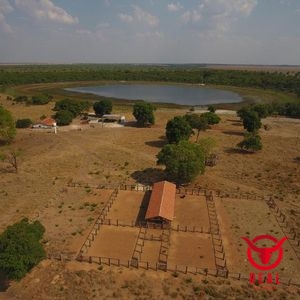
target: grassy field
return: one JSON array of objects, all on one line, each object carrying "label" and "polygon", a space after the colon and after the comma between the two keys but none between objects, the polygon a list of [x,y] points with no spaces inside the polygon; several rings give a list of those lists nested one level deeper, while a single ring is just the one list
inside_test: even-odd
[{"label": "grassy field", "polygon": [[[165,123],[174,116],[185,114],[188,109],[181,107],[160,107],[156,110],[156,124],[151,128],[137,128],[133,126],[126,126],[122,128],[103,128],[80,124],[80,120],[76,119],[73,124],[80,127],[69,126],[59,131],[57,135],[43,131],[35,131],[31,129],[18,130],[17,135],[12,147],[23,149],[19,161],[19,174],[7,172],[5,163],[0,165],[0,200],[0,232],[24,216],[41,221],[46,228],[44,243],[47,251],[52,253],[59,252],[73,253],[77,252],[92,224],[109,196],[108,192],[95,190],[87,186],[81,189],[67,188],[68,181],[80,181],[92,184],[129,182],[149,183],[162,178],[162,169],[156,166],[156,155],[165,143]],[[281,208],[287,215],[289,220],[300,233],[300,208],[299,204],[300,186],[300,166],[296,158],[300,156],[300,121],[284,118],[267,118],[262,122],[269,125],[270,130],[260,130],[264,150],[256,154],[245,154],[236,150],[235,146],[243,137],[243,128],[237,116],[223,114],[221,118],[221,123],[202,133],[201,137],[212,137],[217,141],[215,150],[219,158],[216,167],[208,167],[204,175],[198,177],[192,186],[218,190],[229,195],[240,193],[255,195],[273,195]],[[49,261],[45,261],[36,268],[22,282],[14,283],[3,296],[9,300],[17,295],[23,299],[50,299],[49,297],[60,299],[72,299],[74,295],[88,299],[111,297],[159,298],[194,297],[206,294],[216,297],[235,295],[262,299],[271,295],[273,299],[282,299],[288,290],[295,299],[300,295],[291,288],[278,287],[276,292],[256,291],[244,282],[213,280],[207,282],[201,276],[183,276],[175,277],[170,274],[113,268],[98,269],[94,266],[71,263],[67,264]],[[239,237],[249,231],[252,235],[274,231],[280,235],[280,229],[276,224],[270,228],[268,211],[263,209],[260,216],[255,215],[257,204],[254,200],[246,203],[234,200],[219,203],[219,209],[228,238],[227,243],[240,244]],[[27,106],[6,101],[6,95],[1,94],[0,103],[12,112],[15,119],[28,117],[37,120],[43,114],[48,116],[52,114],[53,102],[43,106]],[[132,107],[115,105],[114,113],[124,112],[128,121],[133,121]],[[40,92],[41,86],[34,90],[32,86],[18,88],[18,93],[26,93]],[[294,257],[291,268],[287,274],[300,274]],[[48,91],[59,86],[59,89],[67,85],[43,85]],[[229,257],[235,258],[235,253],[228,249]],[[174,235],[174,242],[182,238]],[[241,253],[246,249],[244,244],[240,249]],[[250,222],[261,224],[258,228]],[[174,250],[173,257],[180,255]],[[57,95],[56,100],[65,95]],[[230,265],[238,270],[239,266]]]}]

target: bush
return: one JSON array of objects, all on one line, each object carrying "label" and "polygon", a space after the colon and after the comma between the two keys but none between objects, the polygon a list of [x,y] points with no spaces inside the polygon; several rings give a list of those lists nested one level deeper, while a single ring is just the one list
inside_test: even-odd
[{"label": "bush", "polygon": [[188,122],[187,123],[186,117],[178,116],[167,122],[166,129],[166,136],[169,143],[178,143],[182,140],[188,140],[192,134],[193,132],[192,128]]},{"label": "bush", "polygon": [[256,134],[252,134],[247,134],[246,135],[243,141],[237,144],[237,147],[242,148],[240,149],[246,150],[251,152],[255,152],[262,149],[262,145],[260,136]]},{"label": "bush", "polygon": [[43,259],[44,259],[46,255],[42,246],[39,242],[44,234],[45,229],[39,221],[36,221],[30,225],[27,218],[20,221],[20,222],[8,227],[0,236],[0,269],[7,279],[20,280],[29,271]]},{"label": "bush", "polygon": [[23,95],[19,96],[18,96],[14,98],[14,101],[18,103],[22,103],[23,102],[27,103],[28,101],[28,97]]},{"label": "bush", "polygon": [[51,97],[44,95],[40,96],[32,96],[30,104],[35,105],[44,105],[49,103],[51,99]]},{"label": "bush", "polygon": [[89,103],[85,101],[77,101],[69,99],[64,99],[57,102],[56,103],[54,109],[56,111],[68,111],[72,113],[74,118],[75,117],[78,116],[80,113],[88,109],[89,107]]},{"label": "bush", "polygon": [[109,100],[102,100],[98,102],[95,102],[93,106],[93,107],[96,114],[101,116],[105,114],[110,114],[112,111],[112,102]]},{"label": "bush", "polygon": [[261,120],[257,112],[252,110],[248,110],[244,113],[243,118],[243,125],[245,129],[249,132],[256,132],[262,125]]},{"label": "bush", "polygon": [[218,124],[220,121],[221,120],[219,116],[213,112],[207,112],[200,115],[206,119],[208,124],[211,125]]},{"label": "bush", "polygon": [[27,118],[28,119],[18,119],[16,122],[16,128],[28,128],[33,124],[32,120]]},{"label": "bush", "polygon": [[161,165],[165,165],[165,171],[169,179],[178,183],[189,183],[195,179],[197,175],[204,173],[205,169],[205,156],[201,149],[199,145],[191,143],[187,141],[182,140],[177,144],[169,144],[164,146],[162,150],[158,153],[157,158],[157,164]]},{"label": "bush", "polygon": [[69,125],[72,121],[74,116],[73,113],[67,110],[59,110],[55,115],[55,119],[57,123],[58,126],[62,126]]},{"label": "bush", "polygon": [[138,126],[142,126],[143,127],[145,126],[154,124],[155,122],[154,112],[156,109],[152,104],[147,102],[142,101],[135,104],[134,103],[133,111],[133,115],[137,121]]},{"label": "bush", "polygon": [[213,105],[209,105],[208,107],[208,111],[212,113],[215,113],[216,109]]},{"label": "bush", "polygon": [[15,122],[11,114],[8,110],[4,109],[0,104],[0,139],[6,143],[10,143],[13,139],[14,138],[16,133]]}]

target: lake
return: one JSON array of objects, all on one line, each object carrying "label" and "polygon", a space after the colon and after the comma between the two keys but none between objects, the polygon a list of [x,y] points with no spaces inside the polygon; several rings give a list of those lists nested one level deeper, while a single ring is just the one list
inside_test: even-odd
[{"label": "lake", "polygon": [[171,85],[149,84],[124,84],[119,83],[117,84],[109,84],[98,86],[94,86],[71,88],[66,88],[65,90],[74,92],[94,94],[100,96],[132,100],[144,100],[150,102],[170,103],[184,105],[204,105],[222,103],[234,103],[241,102],[242,98],[236,93],[219,89],[209,88],[203,86],[187,85]]}]

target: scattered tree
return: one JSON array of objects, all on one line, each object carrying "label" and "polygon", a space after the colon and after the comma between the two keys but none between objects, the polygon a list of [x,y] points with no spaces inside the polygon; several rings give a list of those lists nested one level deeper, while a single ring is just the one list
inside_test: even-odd
[{"label": "scattered tree", "polygon": [[187,141],[183,140],[176,144],[168,144],[164,146],[162,150],[158,153],[157,158],[158,158],[157,163],[159,165],[165,165],[165,171],[169,179],[179,184],[188,183],[192,182],[198,174],[203,174],[205,170],[205,159],[204,154],[198,144],[191,143]]},{"label": "scattered tree", "polygon": [[14,138],[16,133],[15,122],[11,114],[8,110],[4,109],[0,104],[0,140],[1,140],[5,143],[10,143],[13,139]]},{"label": "scattered tree", "polygon": [[212,153],[212,152],[216,145],[216,141],[212,138],[210,137],[206,137],[201,139],[198,141],[198,144],[206,160]]},{"label": "scattered tree", "polygon": [[252,110],[247,110],[243,115],[243,120],[242,118],[244,128],[249,132],[256,132],[262,125],[261,120],[257,112]]},{"label": "scattered tree", "polygon": [[155,122],[154,112],[156,109],[152,104],[147,102],[142,101],[134,104],[133,109],[133,115],[137,121],[138,126],[144,127],[145,126],[154,124]]},{"label": "scattered tree", "polygon": [[182,140],[188,140],[192,134],[193,132],[192,128],[185,118],[181,116],[177,116],[167,122],[166,129],[166,136],[169,143],[178,143]]},{"label": "scattered tree", "polygon": [[74,116],[71,111],[65,110],[59,110],[55,115],[55,119],[57,123],[58,126],[62,126],[69,125],[72,121]]},{"label": "scattered tree", "polygon": [[8,227],[0,236],[0,269],[7,279],[18,280],[25,276],[27,272],[31,270],[36,265],[46,256],[43,248],[39,241],[42,239],[45,229],[38,220],[30,224],[27,219],[20,220],[20,222]]},{"label": "scattered tree", "polygon": [[89,103],[86,101],[79,101],[68,99],[64,99],[57,102],[56,103],[54,109],[54,111],[66,110],[69,111],[73,114],[73,117],[75,117],[79,115],[82,112],[88,109],[89,107]]},{"label": "scattered tree", "polygon": [[112,111],[112,104],[111,100],[105,99],[94,103],[93,108],[96,114],[101,116],[105,114],[110,114]]},{"label": "scattered tree", "polygon": [[208,111],[212,113],[215,113],[216,109],[213,105],[209,105],[208,107]]},{"label": "scattered tree", "polygon": [[213,112],[205,112],[207,113],[203,113],[201,116],[207,120],[208,125],[211,125],[218,124],[220,121],[221,120],[219,116]]},{"label": "scattered tree", "polygon": [[16,128],[29,128],[33,123],[31,119],[27,118],[25,119],[18,119],[16,122]]},{"label": "scattered tree", "polygon": [[12,148],[5,151],[1,152],[0,153],[0,160],[4,162],[6,162],[14,169],[15,173],[18,173],[18,158],[21,154],[22,152],[20,148],[18,149],[14,149]]},{"label": "scattered tree", "polygon": [[237,144],[237,148],[238,146],[240,149],[252,152],[255,152],[262,149],[262,144],[260,136],[256,134],[251,133],[247,133],[249,134],[246,134],[244,140]]},{"label": "scattered tree", "polygon": [[265,118],[271,115],[272,113],[272,109],[270,105],[266,104],[257,104],[253,106],[252,109],[253,110],[257,112],[259,117],[261,118]]},{"label": "scattered tree", "polygon": [[191,127],[192,128],[197,130],[197,134],[196,141],[198,141],[200,131],[204,131],[208,128],[208,124],[207,120],[203,115],[193,114],[188,114],[184,116],[184,117]]}]

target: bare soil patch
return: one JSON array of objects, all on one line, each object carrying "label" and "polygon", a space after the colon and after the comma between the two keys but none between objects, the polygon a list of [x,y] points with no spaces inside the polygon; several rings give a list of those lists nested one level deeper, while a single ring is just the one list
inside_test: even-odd
[{"label": "bare soil patch", "polygon": [[127,261],[131,259],[134,249],[135,244],[138,234],[138,228],[122,227],[107,226],[103,225],[100,230],[97,236],[88,251],[87,255],[91,256],[104,257],[116,258],[123,261]]},{"label": "bare soil patch", "polygon": [[178,224],[180,228],[183,229],[187,226],[189,230],[195,230],[199,231],[203,228],[203,231],[208,231],[210,226],[209,224],[209,220],[207,208],[206,200],[204,196],[196,196],[186,195],[183,199],[180,195],[176,195],[175,208],[175,217],[171,227],[176,228]]},{"label": "bare soil patch", "polygon": [[215,263],[213,248],[212,244],[211,235],[207,234],[194,233],[184,232],[171,232],[171,240],[169,252],[168,262],[174,265],[189,266],[214,269],[216,268]]}]

